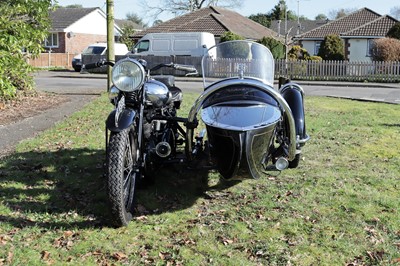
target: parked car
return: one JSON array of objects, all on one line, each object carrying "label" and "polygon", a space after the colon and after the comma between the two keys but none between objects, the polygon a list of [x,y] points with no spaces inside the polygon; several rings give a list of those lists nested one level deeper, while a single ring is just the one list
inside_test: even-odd
[{"label": "parked car", "polygon": [[141,55],[145,56],[149,55],[160,56],[169,56],[173,55],[188,56],[203,56],[204,52],[211,47],[215,45],[215,38],[213,34],[205,32],[169,32],[167,33],[149,33],[142,37],[134,47],[129,55]]},{"label": "parked car", "polygon": [[[82,53],[75,56],[72,60],[72,66],[75,71],[79,72],[81,71],[82,63],[82,54],[99,55],[106,55],[107,49],[107,43],[94,43],[85,48]],[[129,51],[126,45],[122,43],[115,43],[114,45],[115,55],[124,55],[128,53]]]}]

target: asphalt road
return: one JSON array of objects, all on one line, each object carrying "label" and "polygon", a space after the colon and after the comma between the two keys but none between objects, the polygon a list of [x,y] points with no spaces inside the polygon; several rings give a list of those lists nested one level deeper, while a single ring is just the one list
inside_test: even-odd
[{"label": "asphalt road", "polygon": [[[362,83],[340,82],[318,82],[298,81],[307,95],[316,96],[325,96],[355,99],[369,101],[385,102],[395,104],[400,104],[400,83]],[[54,71],[43,71],[36,74],[35,79],[38,89],[56,93],[76,95],[89,95],[98,94],[106,90],[106,76],[103,74],[82,74],[71,71],[64,71],[60,72]],[[203,89],[203,85],[200,78],[176,78],[176,85],[185,92],[195,92],[200,93]]]},{"label": "asphalt road", "polygon": [[[6,126],[0,126],[0,157],[12,151],[14,146],[21,140],[33,137],[42,131],[53,126],[57,122],[63,119],[81,108],[95,97],[106,91],[106,79],[104,74],[82,74],[71,71],[41,71],[35,74],[35,81],[38,90],[56,93],[70,96],[70,101],[36,116],[28,118]],[[305,91],[306,95],[326,96],[382,102],[396,104],[400,104],[400,84],[357,83],[329,82],[299,82]],[[176,78],[176,84],[184,92],[192,92],[201,93],[203,89],[201,79],[199,78]]]}]

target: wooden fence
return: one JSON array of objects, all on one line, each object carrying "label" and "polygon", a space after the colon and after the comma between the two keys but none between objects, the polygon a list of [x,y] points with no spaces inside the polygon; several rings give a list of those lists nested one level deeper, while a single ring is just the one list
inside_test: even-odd
[{"label": "wooden fence", "polygon": [[311,61],[275,60],[275,77],[284,76],[294,80],[327,80],[338,81],[354,81],[387,82],[400,82],[400,62],[385,62],[381,61],[363,62],[339,61]]},{"label": "wooden fence", "polygon": [[27,61],[31,66],[41,68],[53,68],[51,67],[60,68],[65,68],[72,69],[72,60],[75,55],[76,54],[64,53],[42,53],[36,58],[27,58]]}]

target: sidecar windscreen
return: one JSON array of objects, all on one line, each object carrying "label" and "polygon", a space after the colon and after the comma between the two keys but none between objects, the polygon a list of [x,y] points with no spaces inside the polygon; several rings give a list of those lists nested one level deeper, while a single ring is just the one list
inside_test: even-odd
[{"label": "sidecar windscreen", "polygon": [[269,49],[261,44],[249,41],[227,41],[219,44],[209,49],[202,59],[202,66],[203,82],[205,87],[222,79],[239,77],[238,78],[250,77],[258,79],[272,86],[274,79],[274,59]]}]

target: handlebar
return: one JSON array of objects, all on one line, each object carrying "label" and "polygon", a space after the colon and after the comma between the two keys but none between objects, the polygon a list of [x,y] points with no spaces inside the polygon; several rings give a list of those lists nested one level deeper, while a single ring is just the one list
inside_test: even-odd
[{"label": "handlebar", "polygon": [[94,63],[91,63],[83,65],[83,68],[88,70],[91,69],[97,68],[105,65],[114,66],[115,63],[113,62],[102,60],[99,61]]},{"label": "handlebar", "polygon": [[[198,75],[197,69],[194,66],[190,65],[176,64],[172,63],[166,64],[162,63],[157,65],[150,69],[150,73],[164,67],[167,67],[182,71],[187,72],[186,75]],[[113,67],[116,64],[113,62],[102,60],[100,60],[100,61],[83,65],[82,67],[87,70],[102,67],[100,66],[108,65]]]},{"label": "handlebar", "polygon": [[174,64],[175,63],[166,64],[162,64],[164,63],[157,65],[150,69],[150,72],[152,72],[164,67],[168,67],[177,70],[188,72],[186,75],[196,75],[198,74],[197,70],[194,66],[190,65]]}]

